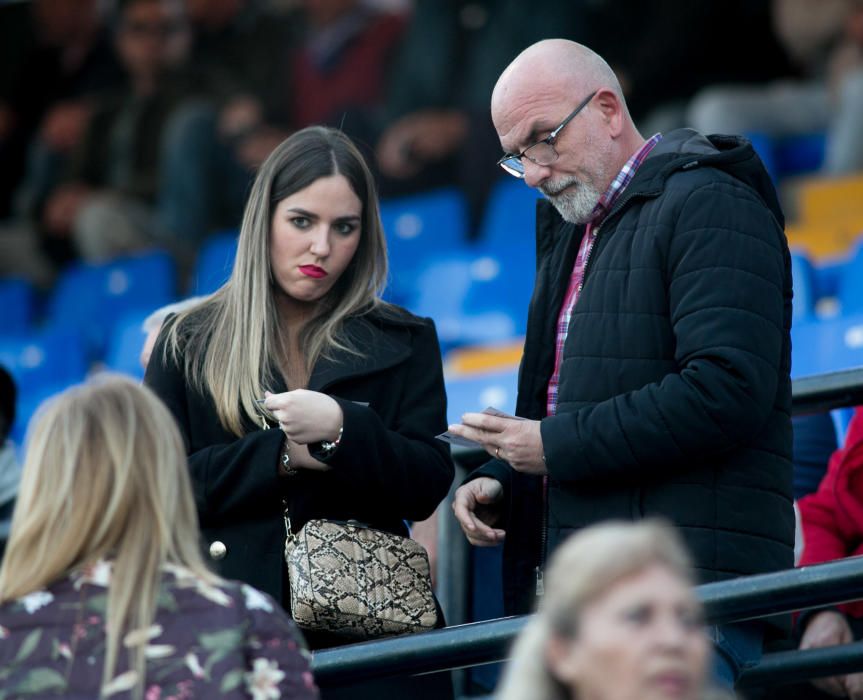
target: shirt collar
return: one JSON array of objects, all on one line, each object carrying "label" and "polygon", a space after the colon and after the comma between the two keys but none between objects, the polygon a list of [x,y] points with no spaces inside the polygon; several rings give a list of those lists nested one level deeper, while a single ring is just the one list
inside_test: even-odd
[{"label": "shirt collar", "polygon": [[607,215],[625,188],[632,180],[637,170],[650,152],[662,138],[662,133],[656,133],[641,146],[627,161],[598,201],[591,214],[590,223],[596,227]]}]

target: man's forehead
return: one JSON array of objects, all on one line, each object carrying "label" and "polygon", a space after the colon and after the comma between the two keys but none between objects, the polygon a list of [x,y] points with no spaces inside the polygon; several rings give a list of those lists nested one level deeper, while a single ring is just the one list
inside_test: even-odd
[{"label": "man's forehead", "polygon": [[559,90],[544,92],[540,90],[527,90],[507,93],[494,107],[492,118],[503,148],[509,151],[517,151],[535,141],[540,133],[549,131],[556,127],[561,119],[561,114],[566,108],[562,94]]}]

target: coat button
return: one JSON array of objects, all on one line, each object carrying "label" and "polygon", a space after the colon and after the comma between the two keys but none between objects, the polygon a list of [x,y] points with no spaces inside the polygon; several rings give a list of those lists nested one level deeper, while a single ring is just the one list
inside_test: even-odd
[{"label": "coat button", "polygon": [[217,540],[211,543],[209,547],[209,554],[211,558],[215,560],[219,560],[225,557],[227,552],[227,546],[222,542]]}]

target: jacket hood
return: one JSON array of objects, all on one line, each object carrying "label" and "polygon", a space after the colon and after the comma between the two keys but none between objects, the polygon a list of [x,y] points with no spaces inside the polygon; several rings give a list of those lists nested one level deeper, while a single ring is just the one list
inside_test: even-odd
[{"label": "jacket hood", "polygon": [[691,129],[678,129],[667,134],[655,147],[639,170],[633,183],[638,183],[639,189],[649,189],[653,186],[659,187],[664,180],[676,171],[704,167],[714,167],[727,173],[756,192],[775,216],[780,225],[784,229],[784,218],[774,185],[763,163],[749,141],[742,136],[718,135],[704,136]]}]

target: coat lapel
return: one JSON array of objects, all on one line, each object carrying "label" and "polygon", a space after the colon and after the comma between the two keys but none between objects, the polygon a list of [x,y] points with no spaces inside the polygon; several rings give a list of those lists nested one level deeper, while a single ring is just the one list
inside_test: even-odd
[{"label": "coat lapel", "polygon": [[394,366],[404,361],[411,353],[406,329],[387,325],[383,327],[374,324],[364,317],[358,318],[350,318],[345,324],[344,330],[352,344],[363,354],[360,356],[340,350],[333,352],[330,358],[320,358],[312,371],[308,388],[314,391],[324,391],[330,386],[345,379],[372,374]]}]

